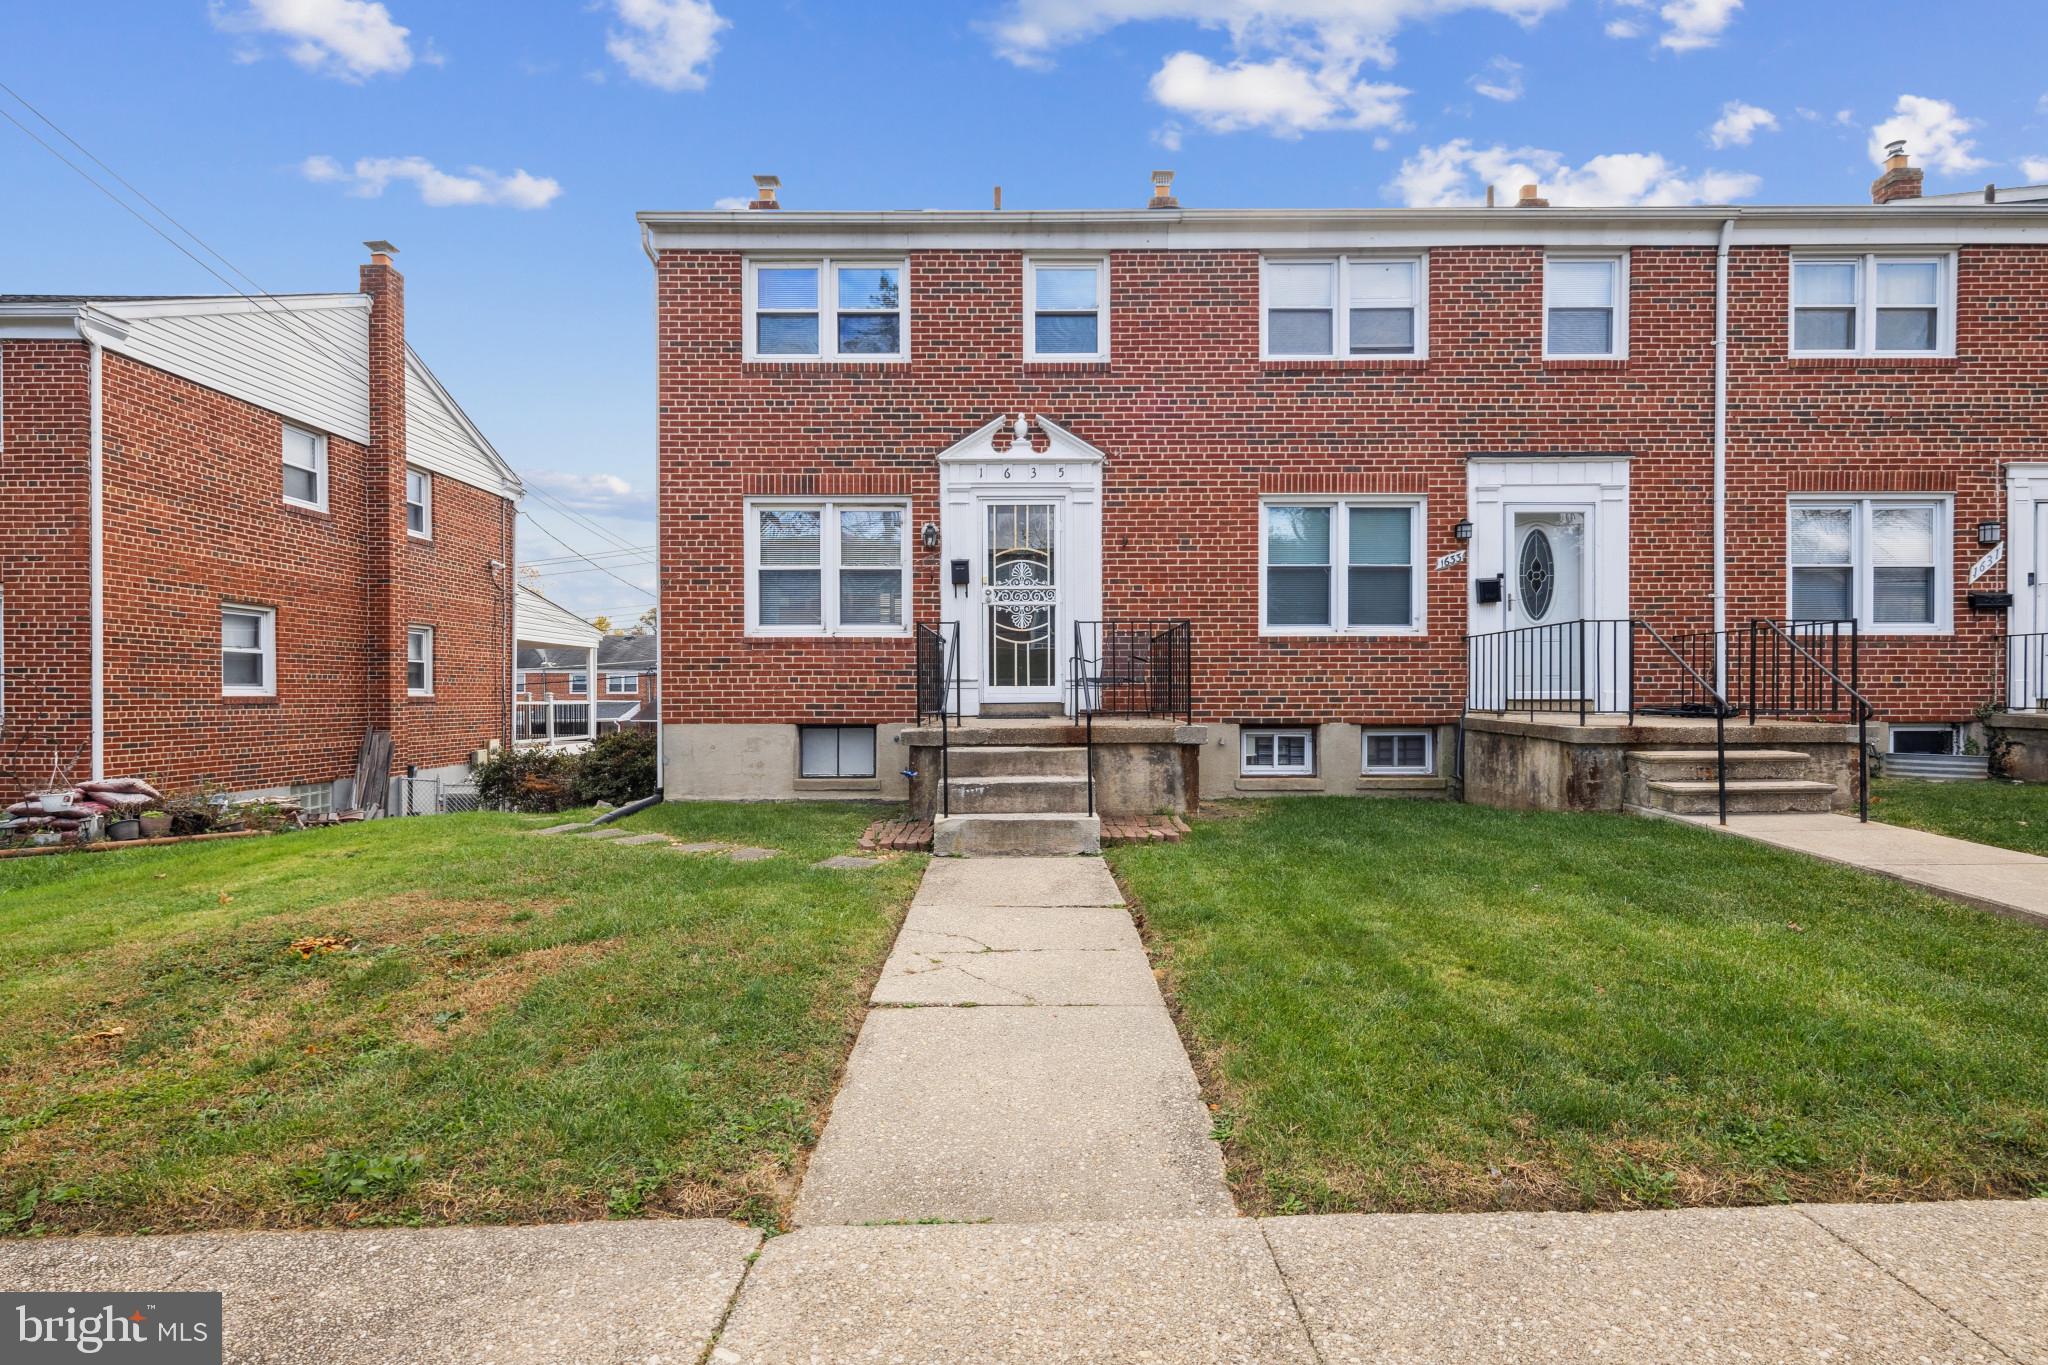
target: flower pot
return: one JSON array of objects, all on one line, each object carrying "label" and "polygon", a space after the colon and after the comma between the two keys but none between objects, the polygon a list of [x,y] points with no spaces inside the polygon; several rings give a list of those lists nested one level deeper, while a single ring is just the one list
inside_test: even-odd
[{"label": "flower pot", "polygon": [[171,833],[172,817],[168,814],[148,814],[139,817],[142,836],[146,838],[155,838],[166,837]]},{"label": "flower pot", "polygon": [[130,817],[111,820],[106,827],[107,838],[118,841],[134,840],[141,837],[141,824],[139,819]]}]

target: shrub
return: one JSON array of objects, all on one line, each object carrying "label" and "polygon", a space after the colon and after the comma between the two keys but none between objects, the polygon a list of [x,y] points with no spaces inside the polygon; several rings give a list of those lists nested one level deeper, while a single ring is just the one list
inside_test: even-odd
[{"label": "shrub", "polygon": [[618,806],[653,794],[657,784],[656,745],[652,732],[622,728],[600,736],[579,759],[574,780],[574,792],[578,804],[589,805],[602,801]]},{"label": "shrub", "polygon": [[476,769],[475,782],[479,796],[490,805],[522,813],[554,813],[575,804],[575,785],[577,757],[551,749],[506,749]]}]

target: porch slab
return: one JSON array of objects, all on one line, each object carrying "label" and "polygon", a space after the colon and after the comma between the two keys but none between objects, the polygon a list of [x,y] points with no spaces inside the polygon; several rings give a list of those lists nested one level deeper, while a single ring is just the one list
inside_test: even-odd
[{"label": "porch slab", "polygon": [[[883,969],[871,998],[874,1004],[1089,1006],[1155,1006],[1160,997],[1147,958],[1139,947],[1103,950],[975,950],[934,953],[907,948],[900,942]],[[1009,913],[1022,917],[1042,912],[1022,910]]]},{"label": "porch slab", "polygon": [[1015,858],[998,861],[934,860],[927,869],[912,906],[921,905],[957,905],[979,907],[1035,906],[1086,906],[1123,908],[1125,901],[1105,863],[1099,859],[1058,857],[1050,858]]},{"label": "porch slab", "polygon": [[1611,1360],[1647,1365],[1799,1360],[1993,1362],[2005,1356],[1798,1210],[1748,1208],[1637,1213],[1347,1215],[1270,1219],[1261,1224],[1323,1361],[1380,1365],[1501,1360]]}]

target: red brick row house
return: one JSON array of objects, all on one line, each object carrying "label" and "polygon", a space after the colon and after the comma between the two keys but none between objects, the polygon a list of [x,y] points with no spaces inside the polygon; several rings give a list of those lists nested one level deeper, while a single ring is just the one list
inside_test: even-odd
[{"label": "red brick row house", "polygon": [[351,779],[366,731],[392,735],[391,772],[459,780],[477,751],[510,740],[515,515],[521,482],[406,341],[404,287],[387,243],[374,243],[357,292],[250,297],[0,296],[0,785],[10,796],[60,778],[142,775],[180,791],[208,783],[235,794],[290,795],[315,808],[361,804]]},{"label": "red brick row house", "polygon": [[[1180,207],[1163,177],[1150,207],[1136,210],[799,212],[779,208],[771,177],[749,211],[641,213],[657,291],[662,655],[666,778],[668,796],[903,795],[930,766],[913,687],[926,641],[964,718],[1116,710],[1102,685],[1139,640],[1154,682],[1169,640],[1190,640],[1167,698],[1146,708],[1192,765],[1185,796],[1285,790],[1442,792],[1453,783],[1461,719],[1504,698],[1584,697],[1596,713],[1644,704],[1630,666],[1593,655],[1672,640],[1742,706],[1752,622],[1829,621],[1828,650],[1853,637],[1857,685],[1878,712],[1874,743],[1948,744],[2000,690],[2003,638],[2048,624],[2048,203],[1925,202],[1900,156],[1867,206],[1551,208],[1538,199],[1490,209],[1204,209]],[[1488,640],[1578,623],[1580,644],[1490,655]]]}]

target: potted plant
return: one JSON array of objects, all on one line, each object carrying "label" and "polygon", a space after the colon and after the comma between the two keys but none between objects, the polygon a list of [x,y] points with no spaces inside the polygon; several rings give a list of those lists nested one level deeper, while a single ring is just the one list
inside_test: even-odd
[{"label": "potted plant", "polygon": [[171,832],[172,820],[170,813],[158,806],[153,805],[143,808],[138,815],[142,837],[147,838],[167,837]]},{"label": "potted plant", "polygon": [[105,827],[106,837],[112,840],[121,841],[133,840],[142,837],[140,819],[134,816],[123,815],[107,821]]}]

